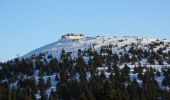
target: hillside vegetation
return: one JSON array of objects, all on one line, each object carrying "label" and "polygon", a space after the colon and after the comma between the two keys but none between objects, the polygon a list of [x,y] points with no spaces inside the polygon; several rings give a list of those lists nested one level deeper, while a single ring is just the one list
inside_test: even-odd
[{"label": "hillside vegetation", "polygon": [[44,100],[169,100],[170,98],[170,42],[164,38],[163,40],[123,36],[125,37],[118,37],[114,36],[110,37],[103,36],[91,37],[86,37],[83,35],[67,34],[58,41],[37,49],[27,54],[22,57],[11,60],[4,63],[0,63],[0,100],[33,100],[37,99]]}]

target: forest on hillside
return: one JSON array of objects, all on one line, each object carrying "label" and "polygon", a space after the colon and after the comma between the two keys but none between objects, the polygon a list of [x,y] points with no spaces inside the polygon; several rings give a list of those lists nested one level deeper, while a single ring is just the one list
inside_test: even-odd
[{"label": "forest on hillside", "polygon": [[[124,53],[117,54],[112,51],[112,45],[106,46],[102,46],[99,51],[94,50],[91,48],[83,51],[79,49],[77,53],[77,58],[73,58],[71,55],[71,52],[67,52],[63,49],[61,54],[60,59],[56,59],[56,58],[50,55],[45,59],[45,54],[33,55],[32,57],[25,59],[16,59],[0,64],[1,67],[0,72],[0,100],[34,100],[38,99],[43,100],[170,100],[170,66],[169,68],[170,61],[170,50],[168,53],[162,52],[164,48],[154,51],[152,49],[156,44],[150,46],[150,50],[145,50],[141,48],[136,48],[133,46],[128,50],[124,49]],[[147,60],[147,64],[143,64],[140,62],[143,58]],[[157,63],[160,67],[153,66]],[[165,61],[167,65],[164,64]]]}]

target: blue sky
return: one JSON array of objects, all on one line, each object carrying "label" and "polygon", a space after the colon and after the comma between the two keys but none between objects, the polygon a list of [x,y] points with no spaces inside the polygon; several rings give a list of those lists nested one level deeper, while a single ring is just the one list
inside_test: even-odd
[{"label": "blue sky", "polygon": [[34,49],[35,49],[44,45],[58,40],[62,34],[73,32],[78,33],[83,33],[88,36],[105,35],[130,35],[147,37],[160,38],[165,38],[170,39],[170,0],[0,0],[0,61],[3,61],[14,58],[18,54],[23,55]]}]

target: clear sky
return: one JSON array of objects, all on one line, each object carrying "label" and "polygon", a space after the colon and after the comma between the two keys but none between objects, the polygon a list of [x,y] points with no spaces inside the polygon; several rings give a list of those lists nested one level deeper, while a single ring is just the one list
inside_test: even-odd
[{"label": "clear sky", "polygon": [[106,35],[130,35],[147,37],[160,38],[165,38],[170,39],[170,0],[0,0],[0,61],[4,61],[16,57],[17,54],[24,55],[32,50],[47,44],[58,40],[62,34],[73,32],[78,33],[83,33],[87,36]]}]

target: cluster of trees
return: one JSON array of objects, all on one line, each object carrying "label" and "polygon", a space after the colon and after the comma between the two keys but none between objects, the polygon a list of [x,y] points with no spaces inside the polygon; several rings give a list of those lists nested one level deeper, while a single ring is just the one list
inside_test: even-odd
[{"label": "cluster of trees", "polygon": [[[126,47],[122,47],[126,52],[118,54],[112,52],[112,45],[111,45],[100,48],[102,49],[98,51],[93,50],[90,48],[84,51],[78,50],[78,58],[72,58],[71,53],[67,53],[63,49],[59,60],[49,55],[46,60],[45,54],[41,54],[28,59],[23,59],[21,60],[17,59],[6,62],[1,64],[2,68],[0,70],[0,100],[19,100],[21,99],[32,100],[36,99],[36,95],[40,94],[42,100],[50,99],[51,100],[56,100],[60,99],[67,100],[126,100],[155,100],[159,99],[168,100],[170,97],[170,93],[169,89],[170,85],[170,70],[168,67],[162,68],[162,71],[160,72],[150,67],[141,66],[140,61],[146,58],[149,64],[154,64],[157,62],[162,65],[164,60],[170,63],[170,52],[166,53],[162,52],[162,48],[156,51],[150,50],[144,50],[141,48],[136,48],[132,44],[132,46],[127,52]],[[57,83],[55,87],[57,91],[51,90],[51,94],[47,95],[46,90],[52,86],[50,77],[47,80],[47,82],[44,81],[43,76],[48,76],[56,74],[56,79]],[[134,69],[132,73],[129,67],[126,63],[130,64],[134,64],[138,62],[139,63]],[[164,76],[163,82],[159,85],[155,78],[157,77],[161,77]],[[137,78],[131,79],[130,73],[137,74]],[[35,75],[36,70],[38,73],[38,83],[36,82]],[[104,68],[107,70],[98,70],[99,66]],[[124,68],[119,68],[119,65],[121,65],[124,64]],[[10,85],[16,83],[15,87]],[[90,59],[84,59],[84,57],[88,57]],[[158,45],[157,43],[153,45]],[[140,80],[142,82],[137,82]]]}]

